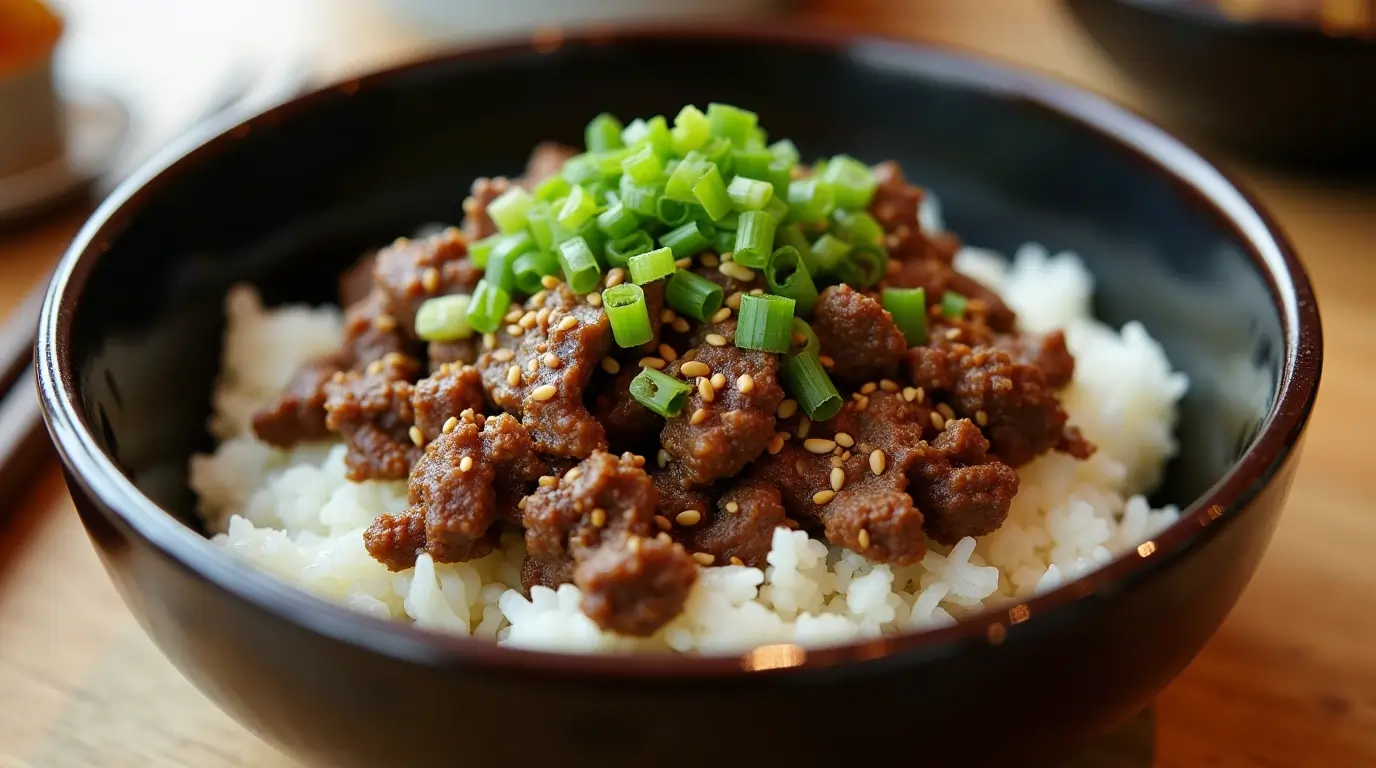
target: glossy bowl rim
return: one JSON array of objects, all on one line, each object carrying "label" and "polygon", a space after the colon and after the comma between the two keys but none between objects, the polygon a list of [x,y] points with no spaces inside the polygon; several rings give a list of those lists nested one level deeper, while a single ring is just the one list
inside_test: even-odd
[{"label": "glossy bowl rim", "polygon": [[[1116,588],[1147,578],[1193,549],[1242,512],[1286,461],[1304,429],[1317,393],[1322,360],[1322,329],[1310,282],[1289,241],[1259,204],[1207,160],[1159,127],[1102,96],[1026,69],[941,45],[824,30],[807,23],[781,22],[764,29],[746,29],[719,24],[598,26],[572,30],[544,30],[534,35],[465,47],[324,87],[241,121],[226,116],[183,137],[125,181],[91,216],[55,269],[40,319],[36,354],[41,404],[49,430],[71,480],[101,507],[104,516],[189,572],[278,619],[366,651],[431,667],[476,666],[493,673],[590,680],[627,680],[735,677],[772,668],[811,669],[917,652],[942,653],[967,642],[1001,644],[1060,610],[1094,599],[1111,599]],[[1146,172],[1163,175],[1245,243],[1254,266],[1268,283],[1285,335],[1284,362],[1276,398],[1251,446],[1226,474],[1182,512],[1179,520],[1152,540],[1083,577],[1015,605],[991,609],[947,627],[785,653],[721,655],[569,653],[516,649],[367,616],[317,597],[253,567],[217,547],[143,495],[102,450],[81,413],[76,371],[70,361],[71,323],[83,287],[110,234],[119,230],[179,170],[253,132],[322,103],[456,61],[552,52],[569,43],[600,46],[669,39],[835,52],[877,64],[905,62],[924,78],[939,79],[998,97],[1015,99],[1093,133],[1146,165]]]}]

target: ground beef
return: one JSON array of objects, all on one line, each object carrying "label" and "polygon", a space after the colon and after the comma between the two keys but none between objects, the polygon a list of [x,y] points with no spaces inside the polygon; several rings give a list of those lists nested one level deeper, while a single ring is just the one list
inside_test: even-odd
[{"label": "ground beef", "polygon": [[696,578],[696,565],[680,545],[651,537],[658,492],[643,468],[643,458],[625,454],[619,459],[605,452],[596,452],[562,476],[557,484],[543,486],[527,499],[524,517],[528,557],[537,561],[523,569],[523,578],[544,582],[561,572],[561,562],[572,561],[572,580],[583,592],[582,610],[601,627],[629,635],[648,636],[679,613]]},{"label": "ground beef", "polygon": [[489,399],[501,408],[520,417],[541,451],[556,456],[583,458],[607,447],[605,431],[584,405],[584,391],[612,342],[611,327],[603,310],[580,299],[562,282],[552,290],[538,292],[527,301],[523,310],[508,315],[508,322],[495,336],[495,347],[480,354],[478,365]]},{"label": "ground beef", "polygon": [[337,373],[326,385],[326,426],[343,437],[347,444],[346,463],[348,480],[404,480],[421,452],[420,444],[410,435],[415,416],[410,402],[414,386],[408,382],[418,373],[419,363],[412,358],[394,354],[372,363],[362,372],[354,371]]},{"label": "ground beef", "polygon": [[968,345],[959,328],[933,334],[928,346],[914,347],[909,352],[909,368],[913,382],[926,390],[929,395],[948,402],[956,414],[972,419],[984,429],[994,452],[1004,462],[1015,467],[1023,465],[1042,453],[1054,448],[1079,456],[1087,456],[1092,448],[1075,430],[1066,428],[1067,416],[1041,368],[1016,361],[1003,349],[985,344]]},{"label": "ground beef", "polygon": [[345,313],[344,332],[344,341],[340,358],[346,363],[344,370],[361,371],[370,364],[391,354],[396,354],[413,357],[417,347],[405,338],[386,310],[387,298],[382,291],[376,289],[364,299],[349,306]]},{"label": "ground beef", "polygon": [[408,485],[409,510],[401,516],[381,515],[365,533],[364,542],[371,555],[394,571],[412,567],[419,553],[429,553],[437,563],[462,562],[489,554],[499,541],[500,530],[493,524],[501,519],[500,509],[504,501],[502,489],[518,485],[530,487],[546,469],[520,423],[506,414],[487,419],[468,413],[451,428],[429,443],[411,473]]},{"label": "ground beef", "polygon": [[827,288],[821,294],[813,311],[811,325],[819,340],[822,353],[832,358],[834,365],[831,369],[832,378],[845,383],[859,384],[881,378],[892,377],[903,361],[908,345],[889,313],[873,298],[863,295],[846,284]]},{"label": "ground beef", "polygon": [[345,366],[337,354],[320,358],[305,365],[296,372],[273,406],[254,415],[252,425],[257,437],[267,443],[281,447],[289,447],[300,441],[323,440],[331,435],[326,425],[326,386],[333,375]]},{"label": "ground beef", "polygon": [[374,272],[377,255],[377,250],[370,250],[360,257],[356,263],[342,274],[338,282],[337,292],[338,304],[342,307],[348,307],[366,298],[372,291],[374,287]]},{"label": "ground beef", "polygon": [[437,371],[443,364],[475,364],[481,351],[481,339],[475,336],[468,339],[464,339],[447,342],[430,342],[427,347],[427,356],[431,373]]},{"label": "ground beef", "polygon": [[609,445],[616,450],[639,452],[649,450],[652,454],[656,446],[656,438],[664,420],[630,395],[630,384],[641,370],[638,365],[627,362],[621,364],[616,376],[607,376],[600,391],[595,398],[593,412],[597,421],[603,425]]},{"label": "ground beef", "polygon": [[[722,478],[733,476],[763,451],[774,432],[775,412],[785,397],[778,379],[777,357],[772,354],[740,349],[734,346],[735,321],[729,319],[723,322],[705,324],[697,337],[698,344],[669,366],[666,372],[693,385],[684,408],[677,416],[668,420],[661,434],[661,443],[671,459],[684,465],[684,476],[694,485],[708,485]],[[720,387],[713,387],[710,401],[703,397],[702,379],[719,376]],[[693,370],[703,364],[708,368],[702,375]]]},{"label": "ground beef", "polygon": [[409,339],[415,339],[415,315],[421,304],[429,298],[454,293],[471,293],[484,273],[467,255],[468,237],[452,226],[437,234],[421,239],[401,238],[379,252],[374,271],[375,282],[385,301],[383,308],[385,315],[378,318],[385,323],[392,323]]},{"label": "ground beef", "polygon": [[714,501],[711,489],[696,488],[685,478],[682,463],[668,463],[665,468],[654,472],[651,477],[660,496],[655,510],[659,519],[655,522],[661,530],[676,532],[680,515],[684,512],[697,513],[700,520],[707,520]]},{"label": "ground beef", "polygon": [[1075,366],[1074,358],[1066,347],[1065,337],[1062,331],[1058,330],[1044,335],[1000,335],[995,342],[999,348],[1005,351],[1018,363],[1035,367],[1041,371],[1049,387],[1058,390],[1068,385],[1073,378]]},{"label": "ground beef", "polygon": [[532,189],[541,182],[558,173],[562,168],[566,160],[578,154],[578,150],[568,146],[553,142],[541,142],[534,149],[527,162],[524,175],[520,181],[521,185],[528,189]]},{"label": "ground beef", "polygon": [[927,257],[926,241],[919,222],[918,211],[924,195],[923,190],[907,182],[897,162],[889,161],[880,164],[873,169],[876,182],[876,189],[869,211],[887,232],[886,245],[891,258],[907,259],[912,258],[923,259]]},{"label": "ground beef", "polygon": [[463,230],[471,242],[497,234],[497,229],[487,210],[492,201],[510,188],[512,184],[509,179],[502,177],[495,178],[478,178],[473,182],[469,196],[461,203],[464,214]]},{"label": "ground beef", "polygon": [[1019,477],[1016,470],[986,454],[990,445],[976,426],[969,419],[947,420],[944,430],[929,444],[921,446],[908,472],[911,479],[909,492],[925,516],[924,529],[931,538],[943,544],[952,545],[967,536],[981,536],[997,530],[1005,520],[1012,500],[1019,488]]},{"label": "ground beef", "polygon": [[445,364],[429,377],[421,380],[415,386],[411,397],[414,414],[414,422],[426,441],[432,441],[441,435],[444,425],[452,418],[457,419],[466,411],[479,415],[485,410],[485,399],[480,374],[474,366]]},{"label": "ground beef", "polygon": [[765,559],[771,547],[774,529],[788,524],[779,489],[767,484],[747,480],[731,487],[718,499],[710,514],[705,514],[700,523],[685,527],[679,537],[689,551],[712,556],[713,565],[743,565],[765,568]]}]

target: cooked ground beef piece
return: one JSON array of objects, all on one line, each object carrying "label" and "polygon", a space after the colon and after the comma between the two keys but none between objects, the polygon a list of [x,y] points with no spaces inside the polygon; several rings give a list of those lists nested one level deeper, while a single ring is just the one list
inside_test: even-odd
[{"label": "cooked ground beef piece", "polygon": [[252,424],[255,433],[260,440],[279,447],[289,447],[300,441],[322,440],[330,436],[330,432],[326,425],[326,386],[333,375],[344,367],[338,356],[327,356],[311,362],[297,371],[273,406],[254,414]]},{"label": "cooked ground beef piece", "polygon": [[661,531],[676,532],[680,515],[685,511],[696,512],[700,520],[707,520],[714,501],[711,489],[695,488],[685,476],[683,465],[675,462],[666,464],[665,468],[654,472],[651,476],[659,495],[656,511],[657,517],[656,524]]},{"label": "cooked ground beef piece", "polygon": [[525,304],[524,310],[510,314],[508,323],[495,336],[496,346],[481,353],[477,364],[490,400],[508,412],[519,415],[541,451],[555,456],[584,457],[607,447],[605,430],[589,412],[583,402],[585,389],[612,342],[611,327],[603,310],[579,299],[563,282],[553,289],[538,293]]},{"label": "cooked ground beef piece", "polygon": [[347,363],[341,370],[362,370],[371,363],[391,354],[413,356],[417,348],[405,338],[386,310],[387,298],[382,291],[376,289],[364,299],[350,306],[345,314],[343,351],[340,358]]},{"label": "cooked ground beef piece", "polygon": [[467,255],[468,238],[457,229],[451,227],[437,234],[421,239],[399,239],[378,253],[374,274],[377,286],[386,300],[384,310],[389,321],[379,317],[385,323],[392,322],[409,339],[415,339],[415,315],[421,304],[429,298],[454,293],[470,293],[484,274]]},{"label": "cooked ground beef piece", "polygon": [[515,485],[531,486],[547,467],[535,454],[532,443],[519,423],[508,414],[489,418],[467,413],[456,425],[430,442],[411,473],[408,485],[409,510],[402,516],[381,515],[364,535],[365,545],[373,556],[393,570],[409,569],[422,551],[430,554],[438,563],[461,562],[488,554],[496,547],[501,531],[493,524],[503,517],[499,512],[503,503],[511,505],[511,499],[502,499],[503,491]]},{"label": "cooked ground beef piece", "polygon": [[1041,336],[1029,335],[1000,335],[995,342],[999,348],[1009,353],[1016,362],[1035,367],[1041,371],[1049,387],[1058,390],[1068,385],[1074,377],[1075,360],[1067,348],[1063,331],[1058,330]]},{"label": "cooked ground beef piece", "polygon": [[700,523],[683,528],[679,537],[689,551],[712,556],[713,565],[744,565],[764,568],[766,557],[771,547],[774,529],[788,524],[779,489],[761,482],[743,481],[727,490],[717,501],[710,515],[704,515]]},{"label": "cooked ground beef piece", "polygon": [[[681,412],[667,421],[661,435],[661,444],[672,460],[683,463],[686,477],[693,485],[708,485],[722,478],[733,476],[763,451],[774,431],[775,412],[785,396],[778,379],[778,363],[775,355],[734,347],[735,320],[729,319],[720,323],[706,323],[697,337],[698,344],[665,369],[669,375],[685,380],[694,385]],[[710,399],[703,397],[707,387],[711,390]],[[712,385],[713,377],[721,386]]]},{"label": "cooked ground beef piece", "polygon": [[953,545],[966,536],[981,536],[998,529],[1006,518],[1012,500],[1019,488],[1019,477],[1016,470],[986,454],[990,445],[974,423],[967,419],[945,421],[945,428],[931,443],[921,446],[908,472],[912,480],[908,490],[925,517],[924,529],[931,538],[943,544]]},{"label": "cooked ground beef piece", "polygon": [[409,382],[419,371],[419,363],[412,358],[394,353],[372,363],[363,371],[338,372],[326,385],[326,426],[343,437],[347,444],[346,462],[348,479],[356,481],[405,479],[412,467],[422,450],[409,433],[415,419],[410,399],[414,388]]},{"label": "cooked ground beef piece", "polygon": [[372,291],[374,287],[374,272],[377,255],[377,250],[370,250],[360,257],[358,261],[341,276],[338,283],[338,302],[340,307],[348,307],[366,298]]},{"label": "cooked ground beef piece", "polygon": [[466,411],[481,415],[485,408],[485,399],[480,375],[477,369],[469,365],[460,366],[445,364],[429,377],[416,383],[411,399],[414,413],[414,421],[426,441],[433,441],[440,436],[446,423],[452,418],[457,419]]},{"label": "cooked ground beef piece", "polygon": [[528,556],[538,561],[524,569],[523,576],[546,581],[564,559],[573,561],[572,580],[583,591],[582,610],[600,626],[628,635],[649,636],[679,613],[696,578],[696,565],[679,544],[650,537],[658,493],[643,467],[644,459],[626,454],[619,459],[605,452],[596,452],[564,475],[557,484],[542,486],[526,500],[524,519]]},{"label": "cooked ground beef piece", "polygon": [[447,342],[430,342],[427,347],[427,355],[431,373],[437,371],[443,364],[475,364],[481,351],[481,338],[475,337]]},{"label": "cooked ground beef piece", "polygon": [[567,159],[578,154],[578,150],[571,147],[554,142],[541,142],[534,149],[527,162],[525,172],[520,182],[523,187],[532,189],[541,182],[553,176],[559,172]]},{"label": "cooked ground beef piece", "polygon": [[909,350],[909,370],[913,381],[930,395],[949,402],[955,413],[974,420],[983,427],[995,454],[1004,462],[1015,467],[1025,464],[1040,454],[1053,448],[1079,456],[1087,456],[1093,448],[1081,438],[1077,430],[1066,428],[1067,417],[1040,367],[1014,361],[1005,350],[986,344],[967,345],[958,329],[951,333],[935,333],[927,345]]},{"label": "cooked ground beef piece", "polygon": [[652,454],[657,447],[655,439],[664,420],[630,395],[630,384],[642,369],[629,361],[620,364],[620,368],[615,376],[607,375],[600,392],[595,396],[593,412],[595,417],[604,427],[609,445],[617,450],[640,452],[648,449]]},{"label": "cooked ground beef piece", "polygon": [[488,207],[493,200],[512,187],[512,182],[505,177],[479,178],[473,182],[469,196],[461,203],[464,214],[463,231],[471,241],[479,240],[497,233],[497,228],[487,211]]},{"label": "cooked ground beef piece", "polygon": [[925,445],[923,438],[935,432],[928,405],[918,400],[912,388],[906,393],[876,389],[858,399],[851,399],[836,417],[826,422],[811,424],[797,416],[785,424],[790,439],[772,442],[767,453],[753,464],[750,477],[781,490],[783,503],[790,516],[822,531],[831,543],[849,548],[876,562],[911,564],[920,560],[925,551],[922,533],[923,515],[908,493],[908,472]]},{"label": "cooked ground beef piece", "polygon": [[907,343],[888,312],[874,299],[856,291],[847,284],[826,288],[821,294],[813,311],[811,326],[818,337],[822,353],[832,358],[835,364],[830,371],[833,379],[852,384],[890,377],[897,371],[907,350]]}]

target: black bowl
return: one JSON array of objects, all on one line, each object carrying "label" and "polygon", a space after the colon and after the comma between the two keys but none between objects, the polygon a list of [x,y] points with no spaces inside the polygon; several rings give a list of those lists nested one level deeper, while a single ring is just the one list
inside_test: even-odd
[{"label": "black bowl", "polygon": [[[143,170],[98,211],[59,266],[43,313],[38,351],[42,401],[82,518],[122,596],[172,661],[210,697],[250,728],[294,755],[333,765],[702,764],[706,762],[809,765],[902,749],[930,763],[1011,764],[1063,753],[1142,708],[1201,649],[1246,585],[1277,521],[1318,384],[1322,332],[1310,285],[1285,239],[1242,193],[1205,161],[1161,131],[1098,98],[1026,73],[924,47],[796,30],[606,31],[471,50],[324,89],[221,132],[207,131]],[[254,570],[212,545],[197,530],[185,470],[189,454],[211,447],[204,428],[223,327],[221,299],[232,282],[252,280],[270,301],[330,301],[336,274],[363,249],[432,221],[453,221],[473,175],[516,172],[535,140],[576,140],[592,112],[648,115],[711,99],[758,108],[764,124],[795,139],[808,157],[847,150],[869,161],[894,157],[943,196],[949,223],[974,243],[1008,251],[1027,239],[1082,252],[1098,281],[1097,310],[1111,324],[1140,318],[1192,380],[1179,432],[1183,450],[1159,496],[1187,507],[1179,523],[1126,557],[1050,594],[937,631],[805,652],[789,646],[721,658],[574,656],[517,651],[354,615]]]},{"label": "black bowl", "polygon": [[1376,154],[1372,150],[1372,137],[1376,135],[1376,39],[1324,29],[1317,20],[1236,20],[1197,0],[1065,0],[1075,16],[1119,68],[1144,86],[1154,109],[1174,124],[1253,156],[1303,170],[1365,174],[1376,171]]}]

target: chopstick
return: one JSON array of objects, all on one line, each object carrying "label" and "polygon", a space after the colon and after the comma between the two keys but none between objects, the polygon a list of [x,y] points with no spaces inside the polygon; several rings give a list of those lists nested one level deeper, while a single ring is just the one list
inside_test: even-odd
[{"label": "chopstick", "polygon": [[48,282],[45,277],[0,326],[0,513],[4,513],[22,499],[23,492],[35,477],[36,473],[53,453],[44,428],[39,407],[33,365],[33,355],[38,319]]}]

